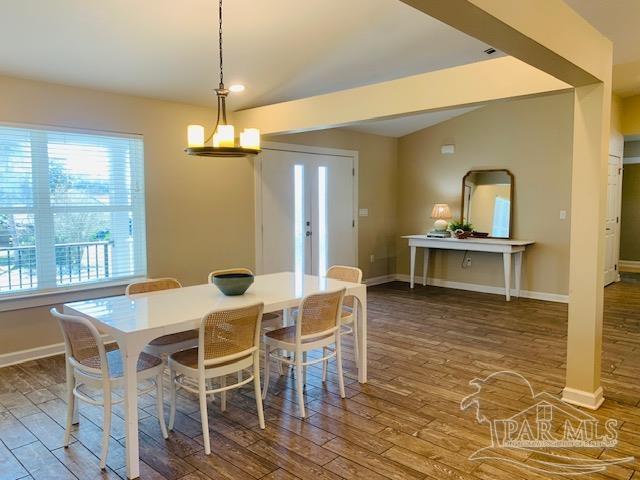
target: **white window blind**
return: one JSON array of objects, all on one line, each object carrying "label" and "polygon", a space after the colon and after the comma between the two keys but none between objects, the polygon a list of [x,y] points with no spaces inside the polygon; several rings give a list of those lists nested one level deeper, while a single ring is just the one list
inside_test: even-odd
[{"label": "white window blind", "polygon": [[107,282],[128,277],[144,276],[146,272],[146,256],[143,155],[143,141],[140,136],[76,132],[32,127],[26,128],[0,125],[0,299],[13,295],[67,288],[92,282]]}]

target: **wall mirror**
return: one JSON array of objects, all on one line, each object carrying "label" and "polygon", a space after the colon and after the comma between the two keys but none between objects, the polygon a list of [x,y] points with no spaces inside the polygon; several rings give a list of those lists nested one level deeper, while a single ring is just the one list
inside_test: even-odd
[{"label": "wall mirror", "polygon": [[474,231],[487,233],[491,238],[511,238],[512,232],[514,185],[514,177],[507,169],[496,169],[492,170],[471,170],[463,177],[462,192],[462,222],[472,223]]}]

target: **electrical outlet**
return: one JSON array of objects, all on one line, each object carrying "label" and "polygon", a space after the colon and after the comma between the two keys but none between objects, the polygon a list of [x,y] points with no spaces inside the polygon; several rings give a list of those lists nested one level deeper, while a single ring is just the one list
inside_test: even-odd
[{"label": "electrical outlet", "polygon": [[370,263],[374,263],[375,261],[375,256],[376,255],[372,254],[370,256]]},{"label": "electrical outlet", "polygon": [[471,267],[472,263],[472,261],[471,257],[467,257],[465,261],[465,268],[467,268]]}]

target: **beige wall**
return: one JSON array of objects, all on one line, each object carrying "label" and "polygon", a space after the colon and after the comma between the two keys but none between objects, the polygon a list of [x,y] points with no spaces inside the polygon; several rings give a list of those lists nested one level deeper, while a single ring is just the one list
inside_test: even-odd
[{"label": "beige wall", "polygon": [[629,141],[624,143],[624,156],[625,158],[630,157],[640,157],[640,141]]},{"label": "beige wall", "polygon": [[[467,114],[404,137],[400,139],[398,151],[399,165],[398,236],[427,232],[431,226],[430,211],[434,203],[449,203],[455,219],[460,217],[461,180],[468,170],[479,168],[508,168],[515,176],[513,234],[515,238],[535,240],[537,244],[526,251],[522,289],[559,294],[568,294],[570,220],[559,220],[559,210],[570,210],[573,115],[573,94],[569,93],[493,104]],[[430,276],[451,281],[497,286],[503,286],[502,260],[496,255],[472,252],[472,267],[461,269],[462,252],[437,252],[432,261]],[[398,273],[407,274],[409,269],[408,249],[405,240],[398,239]],[[440,146],[448,143],[456,144],[455,155],[441,155]]]},{"label": "beige wall", "polygon": [[[253,168],[250,159],[215,159],[186,156],[182,151],[186,140],[186,126],[190,123],[210,124],[215,114],[213,110],[194,106],[16,79],[0,76],[0,122],[39,124],[143,134],[145,144],[145,164],[148,271],[150,276],[174,276],[186,284],[203,283],[209,270],[237,265],[254,266]],[[47,308],[37,308],[0,313],[0,354],[60,342],[60,337],[55,322],[48,316]]]},{"label": "beige wall", "polygon": [[[358,263],[366,279],[395,273],[396,257],[395,253],[397,196],[397,139],[389,137],[368,134],[342,129],[331,129],[319,131],[269,137],[269,140],[304,145],[332,148],[355,150],[359,151],[359,180],[358,187],[360,208],[369,208],[369,217],[359,217]],[[370,254],[375,256],[375,261],[370,263]]]},{"label": "beige wall", "polygon": [[625,135],[640,135],[640,95],[635,96],[622,99],[622,133]]},{"label": "beige wall", "polygon": [[[621,234],[620,253],[620,259],[624,261],[640,261],[640,164],[626,164],[624,168],[622,193]],[[640,141],[636,142],[640,148]]]}]

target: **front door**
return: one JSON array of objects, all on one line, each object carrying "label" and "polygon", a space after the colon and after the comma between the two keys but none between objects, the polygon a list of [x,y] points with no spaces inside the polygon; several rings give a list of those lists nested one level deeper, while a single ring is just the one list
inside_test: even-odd
[{"label": "front door", "polygon": [[335,264],[356,265],[356,244],[354,208],[354,160],[352,156],[309,153],[265,148],[258,159],[257,166],[260,175],[259,202],[260,213],[259,237],[257,268],[260,273],[270,273],[282,271],[303,271],[308,274],[325,275],[328,267]]}]

